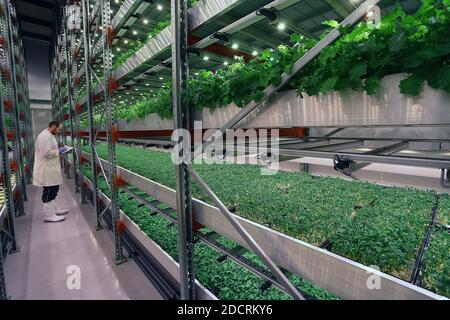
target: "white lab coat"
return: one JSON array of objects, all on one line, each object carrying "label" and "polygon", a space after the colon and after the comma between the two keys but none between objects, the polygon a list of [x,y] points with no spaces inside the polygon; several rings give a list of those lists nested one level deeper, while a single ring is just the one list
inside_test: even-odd
[{"label": "white lab coat", "polygon": [[50,133],[48,129],[46,129],[40,133],[36,141],[35,148],[35,160],[33,174],[33,185],[40,187],[61,185],[62,183],[61,165],[60,164],[58,143],[56,137]]}]

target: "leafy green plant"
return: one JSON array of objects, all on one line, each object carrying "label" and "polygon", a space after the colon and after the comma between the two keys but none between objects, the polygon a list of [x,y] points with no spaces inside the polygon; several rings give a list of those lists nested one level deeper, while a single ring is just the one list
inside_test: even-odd
[{"label": "leafy green plant", "polygon": [[436,227],[433,232],[430,240],[430,244],[424,254],[424,264],[422,272],[423,280],[427,288],[445,296],[450,297],[450,233],[446,230]]},{"label": "leafy green plant", "polygon": [[[269,288],[266,292],[262,293],[259,288],[263,284],[262,280],[242,267],[229,260],[220,263],[216,260],[222,255],[202,243],[197,243],[194,250],[196,278],[212,292],[222,300],[286,300],[291,298],[287,295],[274,287]],[[119,194],[119,206],[141,229],[145,233],[159,245],[165,251],[177,261],[179,260],[177,228],[175,227],[167,228],[168,221],[161,216],[150,216],[149,210],[144,207],[139,207],[139,203],[124,194]],[[324,300],[337,299],[335,296],[305,280],[300,279],[292,274],[290,278],[292,282],[313,297]],[[101,176],[98,185],[100,189],[106,194],[108,194],[108,187]],[[88,178],[92,178],[92,171],[84,165],[81,169],[84,175]],[[231,241],[222,239],[222,242],[227,241],[230,246],[235,246]]]},{"label": "leafy green plant", "polygon": [[[378,91],[381,79],[386,75],[405,72],[407,76],[401,83],[400,88],[402,93],[413,96],[419,95],[425,81],[432,87],[450,92],[450,43],[446,34],[450,28],[450,10],[446,1],[436,0],[424,0],[419,10],[413,15],[407,15],[400,5],[384,17],[379,27],[362,23],[352,29],[340,29],[344,36],[323,50],[321,54],[292,79],[286,89],[296,89],[299,95],[306,93],[311,96],[328,93],[333,90],[339,91],[348,90],[364,90],[371,96]],[[270,84],[277,85],[283,72],[291,72],[295,62],[318,42],[314,40],[306,39],[294,33],[289,44],[281,45],[274,50],[264,50],[258,58],[246,63],[240,58],[227,69],[220,69],[214,72],[204,70],[190,80],[189,102],[198,109],[223,107],[233,103],[241,107],[253,100],[258,101],[262,96],[262,91]],[[128,112],[124,110],[118,113],[120,119],[130,120],[143,117],[151,113],[157,113],[164,119],[173,117],[171,94],[171,83],[164,88],[159,89],[154,98],[146,97],[130,107]],[[120,63],[135,52],[136,48],[132,48],[130,52],[124,53]],[[336,26],[337,22],[327,20],[326,25]],[[169,21],[161,22],[161,28],[168,25]],[[156,27],[153,36],[159,31]]]},{"label": "leafy green plant", "polygon": [[[339,179],[322,177],[318,178],[304,173],[296,173],[280,172],[273,176],[260,176],[260,167],[248,165],[193,165],[227,207],[236,209],[236,214],[306,242],[319,246],[327,240],[331,240],[333,252],[367,265],[377,265],[385,272],[407,279],[409,278],[421,243],[426,233],[428,224],[435,201],[435,194],[430,191],[423,191],[406,188],[387,188],[369,183],[346,181]],[[118,164],[134,172],[171,188],[175,188],[175,173],[170,153],[154,151],[118,145],[116,149]],[[210,200],[197,185],[193,183],[193,196],[210,203]],[[106,145],[100,144],[96,147],[100,157],[107,158]]]}]

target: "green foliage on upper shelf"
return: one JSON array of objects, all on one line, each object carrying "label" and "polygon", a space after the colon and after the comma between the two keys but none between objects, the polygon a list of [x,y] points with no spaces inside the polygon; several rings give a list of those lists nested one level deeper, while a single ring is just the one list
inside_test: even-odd
[{"label": "green foliage on upper shelf", "polygon": [[[195,168],[227,207],[236,209],[236,214],[296,238],[318,246],[327,240],[331,240],[333,252],[366,265],[377,265],[383,271],[407,280],[410,276],[421,244],[425,236],[433,207],[435,203],[435,193],[431,191],[423,191],[410,188],[388,188],[368,183],[349,181],[333,178],[315,177],[305,173],[296,173],[280,172],[273,176],[260,176],[260,167],[248,165],[215,165],[194,165]],[[160,152],[118,145],[116,149],[118,165],[171,188],[175,188],[175,172],[170,153]],[[193,195],[200,200],[211,202],[197,185],[193,183]],[[100,157],[107,158],[108,153],[105,144],[98,144],[97,150]],[[438,293],[446,294],[440,290]]]},{"label": "green foliage on upper shelf", "polygon": [[[370,95],[375,94],[379,88],[381,79],[389,74],[406,73],[406,78],[401,82],[400,89],[402,93],[412,96],[420,95],[425,80],[432,88],[441,89],[450,93],[450,41],[448,35],[450,28],[450,11],[449,0],[424,0],[419,10],[413,15],[407,15],[400,5],[384,17],[379,27],[362,22],[353,28],[342,28],[343,37],[322,50],[321,54],[293,78],[285,89],[296,89],[299,95],[306,93],[311,96],[328,93],[332,90],[340,91],[349,90],[364,90]],[[220,69],[214,72],[206,70],[199,71],[199,75],[189,80],[189,102],[198,109],[222,107],[234,103],[241,108],[253,100],[261,100],[265,87],[280,84],[281,76],[284,72],[290,73],[296,61],[317,44],[317,40],[307,39],[294,33],[289,44],[281,45],[274,50],[265,50],[258,58],[246,63],[240,58],[226,69]],[[143,117],[154,112],[164,119],[173,117],[171,90],[172,86],[169,82],[165,87],[158,90],[155,97],[145,97],[134,105],[123,107],[117,118],[130,120]],[[336,25],[336,22],[327,21],[326,25]],[[124,52],[124,57],[130,54]]]},{"label": "green foliage on upper shelf", "polygon": [[[286,300],[291,298],[276,288],[272,287],[263,293],[259,289],[263,282],[261,279],[235,263],[229,259],[222,263],[217,261],[221,254],[202,243],[196,243],[194,250],[194,258],[196,278],[214,294],[219,298],[223,300]],[[119,194],[119,207],[132,220],[139,226],[141,230],[157,243],[160,247],[177,261],[179,260],[177,227],[173,226],[168,228],[169,221],[161,216],[150,216],[150,210],[144,207],[139,207],[139,203],[124,194]],[[307,281],[298,278],[292,274],[289,278],[295,285],[311,296],[317,299],[326,300],[337,299],[335,296]],[[108,187],[101,176],[99,179],[99,188],[106,194],[108,194]],[[93,177],[88,167],[82,167],[83,174],[89,178]],[[221,237],[220,242],[230,242]]]},{"label": "green foliage on upper shelf", "polygon": [[146,39],[142,40],[137,40],[132,43],[127,45],[127,50],[115,58],[113,62],[112,71],[116,69],[132,56],[140,49],[150,40],[160,33],[163,30],[170,25],[171,22],[170,19],[165,21],[159,22],[152,30],[148,35]]}]

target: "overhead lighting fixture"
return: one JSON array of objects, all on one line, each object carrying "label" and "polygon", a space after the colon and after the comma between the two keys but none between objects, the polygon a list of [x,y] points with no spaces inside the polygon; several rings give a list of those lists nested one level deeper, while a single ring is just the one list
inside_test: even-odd
[{"label": "overhead lighting fixture", "polygon": [[257,52],[256,50],[252,52],[253,57],[254,56],[257,56],[258,54],[258,50]]},{"label": "overhead lighting fixture", "polygon": [[144,24],[148,24],[149,22],[149,20],[148,19],[144,19],[143,22]]},{"label": "overhead lighting fixture", "polygon": [[277,29],[280,31],[284,31],[286,28],[286,24],[284,22],[280,22],[279,24],[278,22]]},{"label": "overhead lighting fixture", "polygon": [[144,85],[149,86],[151,85],[147,83]]},{"label": "overhead lighting fixture", "polygon": [[128,44],[129,43],[127,39],[125,39],[124,42],[126,44]]},{"label": "overhead lighting fixture", "polygon": [[119,52],[122,50],[119,48],[115,49]]},{"label": "overhead lighting fixture", "polygon": [[194,74],[197,76],[200,74],[197,72]]},{"label": "overhead lighting fixture", "polygon": [[162,11],[163,9],[163,5],[159,4],[157,6],[157,10]]},{"label": "overhead lighting fixture", "polygon": [[228,60],[227,62],[226,60],[224,63],[225,66],[228,66],[229,64]]},{"label": "overhead lighting fixture", "polygon": [[135,30],[133,30],[132,33],[133,35],[137,35],[139,33]]},{"label": "overhead lighting fixture", "polygon": [[210,60],[209,59],[209,56],[204,56],[203,60],[206,61]]},{"label": "overhead lighting fixture", "polygon": [[237,49],[239,48],[239,45],[236,43],[235,42],[232,46],[232,48],[236,50]]},{"label": "overhead lighting fixture", "polygon": [[115,0],[115,3],[118,4],[120,3],[120,0]]}]

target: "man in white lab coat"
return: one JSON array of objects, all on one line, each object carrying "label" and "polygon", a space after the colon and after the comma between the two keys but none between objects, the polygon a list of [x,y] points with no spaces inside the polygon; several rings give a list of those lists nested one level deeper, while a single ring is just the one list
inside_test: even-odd
[{"label": "man in white lab coat", "polygon": [[40,133],[36,141],[35,148],[35,160],[33,174],[33,184],[39,187],[43,187],[42,201],[43,203],[45,216],[44,219],[45,222],[59,222],[65,220],[64,215],[68,213],[68,209],[58,210],[55,201],[59,188],[62,183],[62,176],[59,155],[65,152],[67,148],[63,147],[59,148],[56,137],[61,131],[61,127],[59,121],[51,121],[47,129],[46,129]]}]

